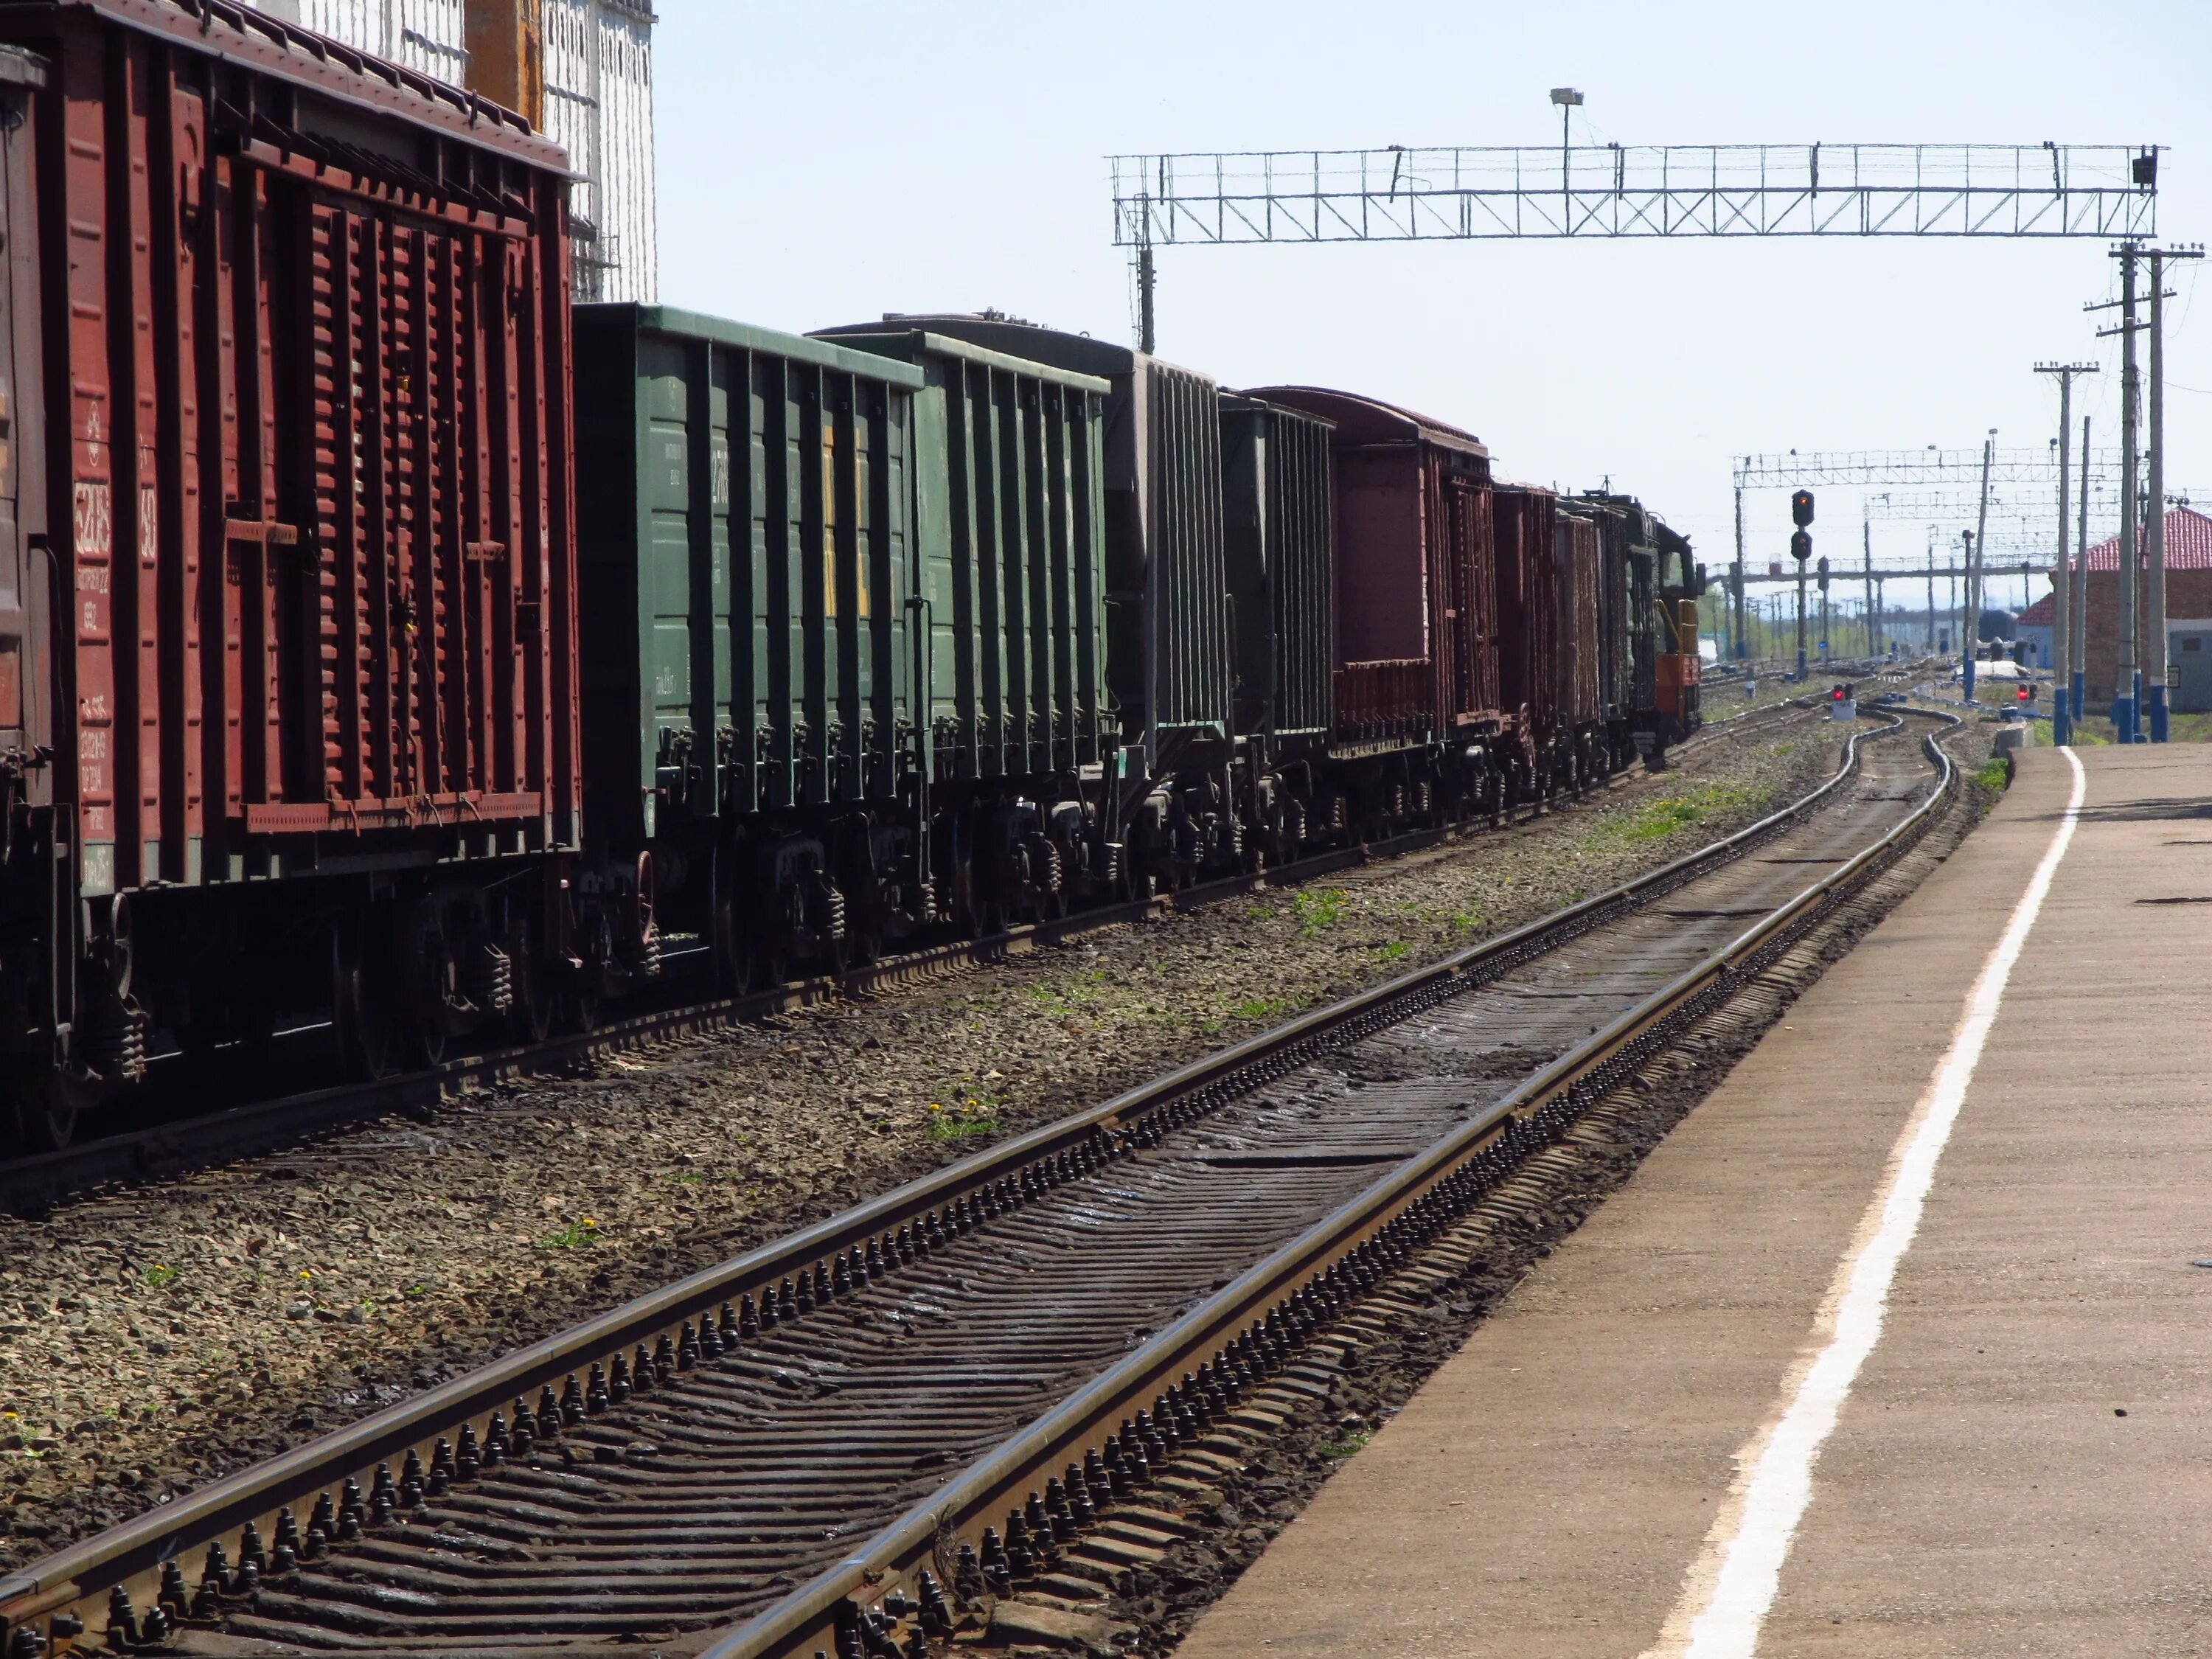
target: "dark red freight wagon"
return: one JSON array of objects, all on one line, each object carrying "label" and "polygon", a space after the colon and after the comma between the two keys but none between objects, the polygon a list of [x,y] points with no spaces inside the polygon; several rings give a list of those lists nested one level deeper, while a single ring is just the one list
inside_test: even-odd
[{"label": "dark red freight wagon", "polygon": [[29,1137],[56,1139],[79,1104],[141,1074],[149,1039],[194,1048],[264,1036],[277,1019],[328,1006],[359,1063],[380,1070],[397,1036],[428,1059],[455,1032],[503,1017],[540,1026],[566,953],[562,856],[579,837],[565,161],[515,115],[226,0],[0,0],[6,274],[0,385],[14,438],[0,464],[0,770],[8,846],[0,890],[0,1066]]},{"label": "dark red freight wagon", "polygon": [[1340,761],[1363,754],[1378,758],[1364,779],[1376,817],[1423,816],[1489,789],[1501,720],[1488,452],[1474,436],[1435,420],[1356,394],[1305,386],[1255,389],[1249,395],[1321,416],[1334,423],[1336,542],[1334,707],[1331,753]]}]

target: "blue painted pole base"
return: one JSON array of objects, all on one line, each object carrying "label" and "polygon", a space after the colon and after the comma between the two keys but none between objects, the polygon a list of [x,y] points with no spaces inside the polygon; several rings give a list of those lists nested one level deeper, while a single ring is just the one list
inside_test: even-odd
[{"label": "blue painted pole base", "polygon": [[2054,699],[2055,707],[2052,720],[2052,741],[2055,747],[2064,748],[2072,743],[2072,720],[2068,709],[2068,699],[2063,690]]},{"label": "blue painted pole base", "polygon": [[2070,690],[2071,720],[2077,723],[2082,719],[2085,688],[2085,671],[2076,670],[2072,672]]},{"label": "blue painted pole base", "polygon": [[2148,740],[2155,744],[2169,742],[2169,711],[2167,699],[2167,687],[2162,684],[2154,683],[2147,688]]},{"label": "blue painted pole base", "polygon": [[2125,696],[2115,696],[2111,710],[2111,717],[2114,728],[2114,740],[2119,744],[2132,744],[2138,741],[2137,717],[2133,697]]}]

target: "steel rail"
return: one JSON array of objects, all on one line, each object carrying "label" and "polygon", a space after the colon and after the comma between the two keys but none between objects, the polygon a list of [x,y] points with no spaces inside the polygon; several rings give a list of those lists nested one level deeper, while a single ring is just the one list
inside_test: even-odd
[{"label": "steel rail", "polygon": [[762,1295],[795,1276],[830,1294],[837,1275],[864,1266],[866,1250],[892,1243],[900,1227],[969,1231],[964,1208],[981,1193],[988,1205],[1018,1206],[1027,1195],[1102,1165],[1127,1146],[1152,1145],[1166,1132],[1326,1051],[1474,988],[1698,875],[1816,810],[1856,772],[1865,732],[1853,732],[1838,769],[1825,783],[1754,824],[1606,892],[1306,1015],[716,1267],[691,1276],[252,1468],[226,1477],[0,1580],[0,1632],[66,1611],[87,1618],[86,1601],[120,1588],[141,1607],[155,1600],[160,1567],[189,1548],[220,1540],[240,1559],[249,1523],[264,1537],[277,1534],[283,1507],[313,1492],[331,1491],[411,1451],[431,1462],[435,1440],[463,1431],[489,1439],[490,1414],[520,1395],[661,1341],[705,1342],[707,1330],[739,1332],[732,1303]]},{"label": "steel rail", "polygon": [[[1803,932],[1813,918],[1916,841],[1953,794],[1957,770],[1934,733],[1923,744],[1939,775],[1929,798],[1897,825],[1575,1049],[1547,1065],[1494,1104],[1283,1247],[911,1509],[847,1558],[703,1650],[699,1659],[776,1659],[808,1651],[847,1652],[844,1639],[867,1607],[898,1590],[921,1606],[981,1558],[986,1526],[1023,1508],[1024,1498],[1066,1470],[1072,1480],[1116,1428],[1140,1411],[1171,1415],[1177,1376],[1188,1391],[1194,1372],[1222,1379],[1243,1368],[1239,1352],[1267,1352],[1279,1370],[1284,1356],[1326,1330],[1349,1296],[1316,1296],[1316,1288],[1363,1254],[1403,1249],[1391,1230],[1431,1235],[1480,1197],[1489,1183],[1465,1182],[1446,1205],[1434,1200],[1488,1157],[1498,1174],[1548,1142],[1589,1105],[1646,1062],[1676,1031],[1717,1006]],[[1406,1228],[1426,1203],[1437,1212]],[[1964,722],[1939,714],[1953,730]]]},{"label": "steel rail", "polygon": [[[0,1164],[0,1212],[31,1215],[96,1188],[167,1178],[319,1139],[392,1115],[424,1115],[459,1090],[547,1073],[671,1039],[720,1030],[837,1000],[860,998],[1013,958],[1096,931],[1173,912],[1188,912],[1255,892],[1303,884],[1341,872],[1398,859],[1498,830],[1455,826],[1414,830],[1379,841],[1322,852],[1269,870],[1212,879],[1173,893],[1089,908],[1069,917],[1017,926],[978,939],[950,941],[763,990],[637,1013],[577,1033],[455,1057],[434,1067],[368,1082],[335,1085],[171,1120]],[[1801,696],[1709,723],[1675,749],[1679,753],[1816,710],[1818,700]],[[1607,790],[1630,773],[1605,780]]]}]

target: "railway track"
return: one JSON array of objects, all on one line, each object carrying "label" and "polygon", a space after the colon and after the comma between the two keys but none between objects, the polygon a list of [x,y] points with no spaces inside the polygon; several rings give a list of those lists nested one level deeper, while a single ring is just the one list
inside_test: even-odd
[{"label": "railway track", "polygon": [[[169,1100],[113,1133],[55,1151],[0,1160],[0,1211],[33,1215],[78,1194],[104,1188],[169,1178],[318,1139],[392,1115],[425,1112],[461,1089],[572,1067],[597,1059],[838,999],[871,996],[1011,958],[1091,932],[1172,909],[1195,909],[1261,890],[1291,886],[1358,867],[1408,856],[1490,831],[1435,829],[1327,852],[1257,874],[1215,879],[1173,894],[1084,911],[1062,920],[1020,926],[986,939],[942,943],[741,996],[688,1000],[606,1023],[593,1031],[455,1057],[436,1067],[365,1083],[290,1088],[210,1111],[201,1103],[210,1092],[241,1091],[236,1079],[218,1079],[211,1087],[178,1086]],[[1714,721],[1676,749],[1678,753],[1766,735],[1815,713],[1812,701],[1801,699]]]},{"label": "railway track", "polygon": [[988,1610],[1079,1605],[1175,1539],[1173,1509],[1298,1400],[1327,1389],[1332,1352],[1380,1315],[1367,1304],[1392,1267],[1869,878],[1929,824],[1954,775],[1938,745],[1854,740],[1836,778],[1761,825],[1560,915],[1351,999],[592,1321],[0,1580],[9,1659],[59,1645],[137,1652],[182,1639],[201,1654],[340,1650],[486,1654],[655,1648],[716,1655],[913,1653]]}]

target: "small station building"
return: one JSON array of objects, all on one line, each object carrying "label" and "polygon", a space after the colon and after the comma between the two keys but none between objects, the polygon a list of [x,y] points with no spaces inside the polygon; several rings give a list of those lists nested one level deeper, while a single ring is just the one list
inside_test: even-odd
[{"label": "small station building", "polygon": [[[2168,660],[2177,670],[2169,705],[2177,712],[2212,712],[2212,518],[2185,506],[2169,508],[2164,521]],[[2115,692],[2119,644],[2119,543],[2117,536],[2091,548],[2087,556],[2085,703],[2099,712],[2107,708]],[[2046,671],[2055,666],[2055,599],[2048,592],[2018,618],[2021,661]]]}]

